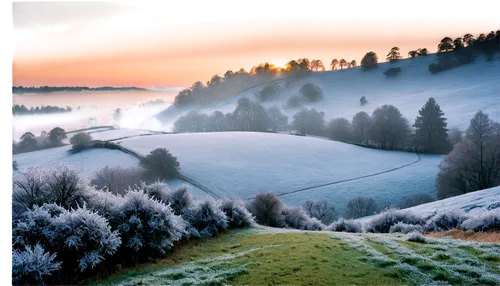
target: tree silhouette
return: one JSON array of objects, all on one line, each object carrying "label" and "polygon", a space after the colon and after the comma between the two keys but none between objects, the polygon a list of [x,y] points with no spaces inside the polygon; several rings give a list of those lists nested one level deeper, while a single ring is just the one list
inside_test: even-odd
[{"label": "tree silhouette", "polygon": [[454,49],[454,50],[458,50],[464,47],[464,44],[462,38],[457,38],[453,41]]},{"label": "tree silhouette", "polygon": [[393,47],[387,55],[387,56],[386,60],[392,62],[397,60],[401,58],[400,54],[399,50],[400,51],[399,47]]},{"label": "tree silhouette", "polygon": [[48,134],[49,139],[52,145],[59,145],[63,139],[67,138],[65,131],[65,130],[59,127],[55,127],[57,128],[52,129]]},{"label": "tree silhouette", "polygon": [[416,128],[415,141],[417,148],[422,148],[423,152],[434,153],[441,153],[448,152],[451,146],[448,141],[448,136],[446,126],[447,126],[446,119],[440,107],[436,102],[434,98],[431,97],[419,111],[419,115],[417,117],[413,126]]},{"label": "tree silhouette", "polygon": [[364,56],[361,61],[361,65],[363,70],[366,71],[373,69],[377,67],[378,60],[378,56],[373,51],[366,53],[365,56]]},{"label": "tree silhouette", "polygon": [[356,66],[357,64],[356,60],[352,60],[350,63],[350,66],[351,68]]},{"label": "tree silhouette", "polygon": [[333,59],[330,65],[332,70],[335,70],[339,62],[337,59]]},{"label": "tree silhouette", "polygon": [[467,44],[467,46],[469,46],[473,44],[475,39],[474,40],[474,36],[471,34],[468,33],[463,36],[463,42]]},{"label": "tree silhouette", "polygon": [[446,37],[442,39],[438,45],[438,53],[443,52],[447,52],[453,50],[454,46],[453,44],[453,40],[451,38],[447,37]]},{"label": "tree silhouette", "polygon": [[339,62],[339,64],[341,68],[342,70],[343,68],[343,67],[347,66],[347,63],[345,59],[341,59]]},{"label": "tree silhouette", "polygon": [[288,62],[285,66],[285,70],[290,71],[298,70],[299,68],[299,64],[296,60],[292,60]]},{"label": "tree silhouette", "polygon": [[421,48],[423,49],[418,49],[417,52],[419,56],[426,56],[428,55],[428,51],[427,48]]},{"label": "tree silhouette", "polygon": [[311,69],[314,71],[325,71],[325,68],[321,60],[312,60],[311,63]]},{"label": "tree silhouette", "polygon": [[486,35],[482,33],[477,37],[476,41],[481,42],[485,41],[486,39]]},{"label": "tree silhouette", "polygon": [[418,54],[416,50],[412,50],[408,52],[408,56],[412,58],[415,58]]}]

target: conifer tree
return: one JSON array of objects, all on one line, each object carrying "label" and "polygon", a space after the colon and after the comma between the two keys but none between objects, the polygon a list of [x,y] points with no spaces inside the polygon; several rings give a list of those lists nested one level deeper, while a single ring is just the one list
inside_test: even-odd
[{"label": "conifer tree", "polygon": [[416,129],[416,139],[415,137],[417,148],[428,153],[445,153],[449,151],[451,146],[448,140],[447,127],[446,119],[443,112],[440,107],[436,102],[434,98],[431,97],[419,111],[419,115],[416,119],[414,125]]}]

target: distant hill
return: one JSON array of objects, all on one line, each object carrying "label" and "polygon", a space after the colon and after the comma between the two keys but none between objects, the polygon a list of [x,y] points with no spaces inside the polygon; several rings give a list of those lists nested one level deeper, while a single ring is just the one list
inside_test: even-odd
[{"label": "distant hill", "polygon": [[12,89],[13,94],[34,93],[44,93],[70,91],[70,92],[93,91],[121,91],[140,90],[144,90],[146,89],[135,87],[98,87],[94,88],[88,87],[53,87],[49,86],[33,87],[13,86]]}]

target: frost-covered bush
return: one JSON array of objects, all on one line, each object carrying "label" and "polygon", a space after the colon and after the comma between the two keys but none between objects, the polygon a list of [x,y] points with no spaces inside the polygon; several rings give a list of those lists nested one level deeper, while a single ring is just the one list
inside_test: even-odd
[{"label": "frost-covered bush", "polygon": [[27,211],[22,214],[19,219],[18,219],[13,222],[12,237],[13,248],[23,250],[28,246],[39,243],[44,246],[50,245],[52,240],[55,235],[52,225],[54,216],[58,215],[65,211],[63,208],[53,204],[45,204],[40,207],[35,205],[32,210]]},{"label": "frost-covered bush", "polygon": [[244,202],[240,200],[236,199],[224,199],[218,202],[218,208],[223,211],[226,216],[228,220],[228,227],[231,228],[248,227],[254,224],[254,219],[251,213],[247,210]]},{"label": "frost-covered bush", "polygon": [[195,204],[190,207],[183,210],[182,217],[198,232],[201,237],[210,237],[218,235],[221,231],[227,230],[228,226],[228,219],[224,212],[218,208],[214,200],[209,198],[208,200],[201,202]]},{"label": "frost-covered bush", "polygon": [[438,231],[446,231],[454,229],[460,227],[461,223],[467,219],[466,213],[460,210],[460,211],[455,210],[453,211],[444,211],[440,212],[429,218],[424,226],[424,230],[427,232]]},{"label": "frost-covered bush", "polygon": [[286,226],[292,228],[306,230],[322,230],[324,226],[320,221],[315,218],[312,218],[307,215],[303,209],[299,208],[290,208],[284,207],[283,210],[284,221]]},{"label": "frost-covered bush", "polygon": [[389,233],[390,227],[400,222],[407,224],[419,225],[423,225],[425,223],[425,219],[409,211],[405,210],[389,209],[377,215],[368,222],[366,230],[367,232],[382,233]]},{"label": "frost-covered bush", "polygon": [[89,195],[87,199],[87,207],[97,212],[109,220],[114,216],[118,209],[125,201],[123,197],[110,192],[110,191],[92,189],[89,191]]},{"label": "frost-covered bush", "polygon": [[119,206],[115,214],[110,220],[112,225],[120,232],[122,238],[121,253],[125,259],[144,258],[151,255],[161,255],[172,246],[173,242],[180,240],[185,232],[186,223],[180,216],[174,215],[170,207],[159,201],[152,199],[142,191],[130,191],[125,195],[123,204]]},{"label": "frost-covered bush", "polygon": [[147,185],[146,183],[142,182],[140,188],[143,189],[146,194],[150,197],[166,204],[168,204],[168,197],[169,199],[168,193],[171,191],[168,185],[168,184],[163,181],[157,181],[157,182]]},{"label": "frost-covered bush", "polygon": [[418,231],[414,231],[407,234],[407,240],[409,241],[421,243],[425,243],[426,241],[425,237],[419,232]]},{"label": "frost-covered bush", "polygon": [[193,203],[193,198],[191,194],[188,190],[187,186],[181,186],[181,187],[175,190],[170,190],[172,191],[168,192],[167,202],[173,210],[175,214],[181,214],[183,210],[190,207]]},{"label": "frost-covered bush", "polygon": [[500,231],[500,211],[498,209],[494,210],[471,216],[461,224],[461,228],[466,231],[470,230],[471,231]]},{"label": "frost-covered bush", "polygon": [[22,251],[14,250],[12,257],[12,283],[15,285],[39,285],[44,284],[44,276],[51,276],[53,272],[58,271],[61,267],[61,262],[55,261],[56,257],[56,254],[51,254],[45,251],[39,243],[34,247],[28,246]]},{"label": "frost-covered bush", "polygon": [[287,227],[293,228],[296,229],[302,229],[305,223],[309,218],[304,211],[300,208],[295,208],[283,207],[283,208],[282,212],[284,217],[284,221]]},{"label": "frost-covered bush", "polygon": [[12,198],[13,202],[13,209],[19,213],[24,211],[36,205],[39,206],[46,202],[48,196],[45,178],[47,175],[45,170],[39,167],[29,167],[24,171],[13,177],[13,194]]},{"label": "frost-covered bush", "polygon": [[118,248],[121,242],[118,232],[112,230],[107,220],[95,212],[90,210],[84,206],[71,211],[65,211],[59,215],[53,218],[52,226],[53,236],[50,243],[52,247],[51,250],[58,253],[58,257],[63,263],[64,270],[72,270],[77,269],[81,272],[94,267],[102,262],[106,257],[114,254]]},{"label": "frost-covered bush", "polygon": [[101,189],[105,188],[110,191],[114,193],[121,194],[125,194],[128,189],[137,185],[141,184],[141,179],[143,175],[144,170],[137,168],[122,168],[118,166],[111,168],[107,166],[95,173],[90,183],[91,185],[96,187],[97,189]]},{"label": "frost-covered bush", "polygon": [[62,262],[62,269],[58,279],[62,282],[68,282],[80,276],[79,272],[83,272],[98,265],[106,258],[114,254],[120,244],[120,237],[116,231],[111,231],[111,227],[106,219],[95,212],[88,209],[84,206],[73,210],[68,210],[52,205],[46,204],[40,207],[35,206],[32,210],[25,212],[21,218],[14,223],[13,230],[13,249],[20,251],[27,250],[29,246],[38,244],[51,253],[57,253],[58,260]]},{"label": "frost-covered bush", "polygon": [[406,234],[411,232],[416,231],[420,232],[423,229],[421,225],[408,224],[401,222],[399,222],[390,227],[389,232],[390,233],[404,233]]},{"label": "frost-covered bush", "polygon": [[316,218],[313,217],[308,219],[303,226],[302,230],[320,231],[325,229],[326,227],[321,221]]},{"label": "frost-covered bush", "polygon": [[279,199],[276,194],[270,193],[258,193],[250,205],[250,210],[255,217],[257,222],[261,224],[270,226],[279,227],[284,224],[283,205]]},{"label": "frost-covered bush", "polygon": [[359,233],[363,232],[362,225],[361,223],[357,221],[352,219],[347,219],[341,218],[339,219],[328,226],[327,230],[340,232],[344,232]]}]

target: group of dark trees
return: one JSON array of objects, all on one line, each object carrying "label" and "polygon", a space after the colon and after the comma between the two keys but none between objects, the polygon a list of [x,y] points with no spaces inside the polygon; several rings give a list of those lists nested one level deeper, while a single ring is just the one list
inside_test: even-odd
[{"label": "group of dark trees", "polygon": [[348,68],[352,68],[356,66],[357,64],[356,60],[353,60],[349,62],[344,59],[339,60],[335,59],[333,59],[330,65],[332,70],[335,70],[339,68],[341,69]]},{"label": "group of dark trees", "polygon": [[437,63],[432,63],[429,67],[429,71],[433,74],[458,67],[458,66],[471,63],[476,58],[477,54],[484,54],[488,61],[492,59],[494,54],[500,51],[500,30],[492,31],[486,35],[481,33],[476,39],[472,34],[467,34],[460,38],[453,39],[449,37],[446,37],[441,40],[438,46]]},{"label": "group of dark trees", "polygon": [[41,132],[40,136],[36,137],[33,133],[29,132],[24,133],[20,138],[20,142],[13,142],[13,154],[27,152],[49,148],[61,146],[63,145],[62,140],[67,138],[65,130],[59,127],[56,127],[49,131],[48,133],[44,131]]}]

